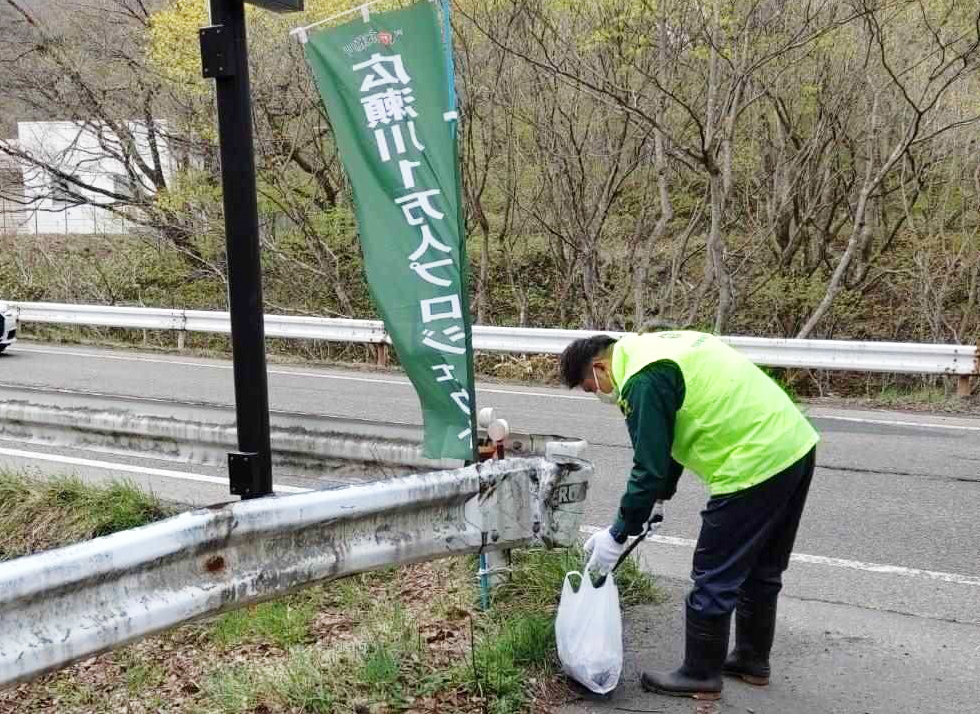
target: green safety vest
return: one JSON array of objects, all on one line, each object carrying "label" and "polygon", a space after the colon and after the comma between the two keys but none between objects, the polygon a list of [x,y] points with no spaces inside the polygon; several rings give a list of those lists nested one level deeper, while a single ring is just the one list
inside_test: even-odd
[{"label": "green safety vest", "polygon": [[762,482],[790,466],[808,453],[819,440],[818,434],[781,388],[754,364],[715,336],[694,331],[671,331],[625,336],[614,345],[611,362],[612,378],[622,394],[628,390],[630,379],[647,366],[660,360],[671,360],[679,366],[685,383],[684,403],[676,415],[672,455],[676,461],[698,474],[707,484],[712,496],[739,491]]}]

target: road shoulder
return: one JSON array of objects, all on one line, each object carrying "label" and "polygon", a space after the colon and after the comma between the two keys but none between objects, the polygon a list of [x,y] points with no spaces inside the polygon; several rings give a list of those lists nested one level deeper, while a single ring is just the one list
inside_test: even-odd
[{"label": "road shoulder", "polygon": [[666,603],[632,608],[624,614],[625,669],[618,690],[606,697],[594,697],[585,692],[561,708],[559,714],[598,714],[602,712],[720,712],[746,712],[760,714],[889,714],[901,712],[948,714],[977,711],[980,704],[980,627],[855,607],[782,597],[772,662],[774,679],[768,688],[758,688],[728,679],[719,705],[696,709],[694,700],[676,699],[645,693],[638,684],[642,670],[675,668],[681,662],[683,647],[683,600],[688,584],[676,579],[658,578],[658,584],[668,596]]}]

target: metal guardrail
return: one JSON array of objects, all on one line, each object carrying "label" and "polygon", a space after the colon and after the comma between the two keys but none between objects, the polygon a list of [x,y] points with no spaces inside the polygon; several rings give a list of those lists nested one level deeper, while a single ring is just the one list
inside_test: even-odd
[{"label": "metal guardrail", "polygon": [[[68,324],[86,326],[165,330],[230,334],[230,318],[228,312],[150,308],[19,302],[8,301],[15,309],[21,322]],[[381,321],[355,320],[293,316],[266,315],[264,319],[266,337],[380,344],[391,343]]]},{"label": "metal guardrail", "polygon": [[0,685],[25,680],[69,663],[186,622],[278,596],[304,586],[394,564],[408,564],[452,555],[530,545],[567,546],[576,542],[593,467],[587,462],[565,457],[554,461],[537,458],[493,461],[460,469],[391,479],[378,483],[284,497],[270,497],[188,512],[154,524],[0,564]]},{"label": "metal guardrail", "polygon": [[[757,364],[766,366],[861,371],[960,375],[966,377],[980,375],[980,352],[977,345],[958,345],[820,340],[773,339],[746,337],[722,337]],[[110,307],[45,303],[13,302],[21,322],[50,323],[126,328],[229,333],[229,313],[130,307]],[[265,315],[265,332],[268,337],[313,339],[354,343],[385,344],[391,343],[380,321]],[[483,351],[538,354],[559,354],[574,339],[600,333],[594,331],[483,326],[477,324],[473,329],[474,348]],[[607,332],[615,337],[623,333]]]},{"label": "metal guardrail", "polygon": [[[235,408],[216,404],[197,404],[164,399],[146,399],[67,390],[0,384],[0,437],[55,447],[80,447],[129,456],[162,457],[184,463],[225,466],[228,450],[236,448]],[[382,464],[407,469],[457,468],[463,465],[461,461],[427,459],[423,454],[423,429],[416,425],[295,412],[273,411],[270,416],[273,465],[289,468],[291,472],[322,472],[324,463]],[[569,455],[582,455],[586,443],[551,435],[511,432],[504,441],[505,454],[512,457],[543,456],[560,443]]]},{"label": "metal guardrail", "polygon": [[977,346],[959,345],[824,340],[770,339],[744,337],[725,337],[726,342],[757,364],[779,367],[878,372],[940,374],[974,376],[980,374],[980,365]]}]

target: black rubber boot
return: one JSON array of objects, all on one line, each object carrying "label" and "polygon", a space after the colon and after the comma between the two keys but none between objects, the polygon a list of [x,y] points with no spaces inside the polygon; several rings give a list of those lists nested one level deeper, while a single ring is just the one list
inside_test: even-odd
[{"label": "black rubber boot", "polygon": [[723,685],[721,672],[728,646],[730,623],[730,615],[718,616],[705,616],[693,611],[688,605],[686,617],[686,645],[684,662],[680,668],[672,672],[642,673],[641,686],[648,691],[673,696],[683,696],[703,700],[716,700],[720,698]]},{"label": "black rubber boot", "polygon": [[750,684],[758,686],[768,685],[770,677],[769,657],[774,638],[776,615],[776,602],[774,598],[771,602],[757,602],[740,600],[737,606],[735,620],[735,648],[724,664],[723,674],[738,677]]}]

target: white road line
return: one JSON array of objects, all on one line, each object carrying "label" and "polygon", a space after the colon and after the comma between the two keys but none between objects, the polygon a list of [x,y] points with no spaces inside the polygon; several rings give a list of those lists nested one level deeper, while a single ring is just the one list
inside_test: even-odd
[{"label": "white road line", "polygon": [[958,584],[980,587],[980,577],[898,566],[872,563],[820,556],[801,554],[794,554],[790,557],[795,561],[812,564],[859,570],[868,572],[929,579]]},{"label": "white road line", "polygon": [[[889,565],[797,553],[792,553],[791,560],[795,562],[856,570],[873,573],[934,580],[967,586],[980,587],[980,576],[974,576]],[[658,535],[652,535],[647,540],[653,543],[688,548],[694,548],[696,541],[691,539]],[[581,526],[581,532],[590,535],[601,529],[595,526]]]},{"label": "white road line", "polygon": [[808,418],[826,420],[883,425],[941,429],[971,431],[975,431],[980,432],[980,426],[959,425],[924,422],[917,422],[893,420],[881,420],[839,416],[810,414]]},{"label": "white road line", "polygon": [[40,354],[73,356],[90,358],[165,364],[229,370],[233,369],[232,365],[225,365],[183,361],[181,360],[162,359],[132,355],[118,355],[62,350],[47,350],[34,348],[18,347],[16,352],[26,352]]},{"label": "white road line", "polygon": [[[227,478],[177,471],[122,464],[107,461],[83,459],[72,457],[25,451],[13,449],[0,448],[0,455],[78,466],[97,468],[112,471],[164,477],[173,479],[215,484],[225,486],[229,483]],[[312,489],[282,485],[273,485],[274,491],[281,493],[306,493]]]}]

